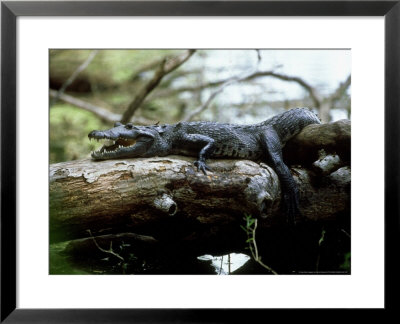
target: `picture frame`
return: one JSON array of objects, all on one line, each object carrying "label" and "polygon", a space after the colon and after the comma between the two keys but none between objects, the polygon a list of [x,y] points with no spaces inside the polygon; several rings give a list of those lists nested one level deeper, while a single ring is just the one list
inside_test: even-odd
[{"label": "picture frame", "polygon": [[394,292],[398,286],[393,255],[397,255],[399,243],[399,191],[398,187],[399,175],[399,143],[400,65],[400,1],[395,1],[153,1],[135,1],[117,2],[107,1],[71,2],[49,1],[4,1],[1,5],[2,34],[1,63],[2,76],[1,89],[1,184],[2,188],[1,199],[1,320],[10,323],[30,322],[71,323],[81,323],[94,322],[111,323],[146,322],[150,321],[165,322],[179,321],[184,322],[216,322],[237,321],[241,318],[265,316],[266,309],[238,309],[234,310],[214,309],[55,309],[17,309],[16,249],[17,177],[17,149],[16,145],[17,119],[16,79],[17,39],[16,21],[19,16],[385,16],[385,217],[385,309],[394,311],[395,305]]}]

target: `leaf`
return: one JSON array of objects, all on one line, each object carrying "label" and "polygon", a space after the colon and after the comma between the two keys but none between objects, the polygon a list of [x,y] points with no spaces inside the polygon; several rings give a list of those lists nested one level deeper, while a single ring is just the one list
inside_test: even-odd
[{"label": "leaf", "polygon": [[321,237],[319,241],[319,245],[320,247],[323,242],[325,237],[325,230],[322,230]]}]

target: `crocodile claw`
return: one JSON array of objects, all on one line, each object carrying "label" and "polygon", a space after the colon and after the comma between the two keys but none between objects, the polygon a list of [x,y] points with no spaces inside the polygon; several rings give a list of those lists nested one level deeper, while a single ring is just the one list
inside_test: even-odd
[{"label": "crocodile claw", "polygon": [[197,168],[197,171],[202,171],[204,175],[207,175],[206,170],[207,170],[212,172],[212,169],[208,167],[205,163],[205,162],[198,160],[199,161],[195,161],[194,164]]}]

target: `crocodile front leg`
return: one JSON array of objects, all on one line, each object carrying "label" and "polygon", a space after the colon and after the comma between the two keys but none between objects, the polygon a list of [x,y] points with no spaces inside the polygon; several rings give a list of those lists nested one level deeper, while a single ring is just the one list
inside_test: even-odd
[{"label": "crocodile front leg", "polygon": [[283,161],[282,154],[282,148],[280,139],[276,131],[272,128],[271,128],[261,134],[261,144],[266,153],[265,155],[266,161],[274,170],[277,174],[280,181],[282,194],[284,202],[284,207],[289,225],[294,225],[296,216],[300,214],[299,208],[298,189],[289,169]]},{"label": "crocodile front leg", "polygon": [[214,150],[215,149],[214,144],[215,140],[210,137],[204,135],[198,134],[185,134],[183,140],[184,141],[195,146],[202,146],[202,147],[199,153],[198,160],[194,162],[194,164],[197,168],[198,171],[202,171],[206,176],[206,170],[211,171],[213,170],[207,166],[205,162],[206,158],[210,156]]}]

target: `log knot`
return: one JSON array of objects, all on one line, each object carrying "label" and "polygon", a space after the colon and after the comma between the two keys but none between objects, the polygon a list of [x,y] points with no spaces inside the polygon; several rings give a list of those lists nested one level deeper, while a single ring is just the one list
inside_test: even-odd
[{"label": "log knot", "polygon": [[173,200],[171,196],[165,193],[164,193],[160,196],[158,196],[154,199],[153,204],[155,208],[171,216],[175,215],[178,209],[177,206],[176,202]]}]

